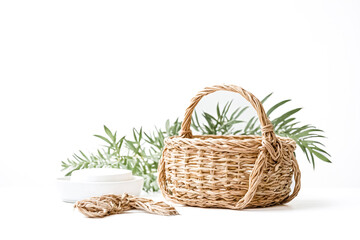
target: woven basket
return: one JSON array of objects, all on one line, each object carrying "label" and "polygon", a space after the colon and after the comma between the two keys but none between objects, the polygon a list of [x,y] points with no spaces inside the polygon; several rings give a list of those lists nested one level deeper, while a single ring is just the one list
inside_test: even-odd
[{"label": "woven basket", "polygon": [[[205,88],[194,97],[186,111],[185,117],[181,127],[180,136],[169,137],[165,141],[165,146],[159,165],[158,183],[164,197],[173,202],[191,206],[242,209],[252,207],[265,207],[289,202],[297,195],[300,189],[300,171],[294,153],[296,145],[295,141],[289,138],[280,137],[275,135],[272,124],[267,116],[261,103],[254,95],[240,87],[232,85],[222,85]],[[213,135],[199,136],[193,136],[190,129],[191,121],[191,116],[195,107],[202,97],[220,90],[230,91],[241,94],[255,109],[261,124],[262,136],[217,136]],[[295,180],[294,190],[290,196],[293,175]]]}]

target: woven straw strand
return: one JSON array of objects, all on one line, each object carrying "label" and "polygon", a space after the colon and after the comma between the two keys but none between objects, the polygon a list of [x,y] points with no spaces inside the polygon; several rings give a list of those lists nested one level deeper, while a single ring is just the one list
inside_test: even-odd
[{"label": "woven straw strand", "polygon": [[76,208],[84,215],[91,218],[100,218],[111,215],[115,214],[119,214],[132,209],[136,209],[143,210],[150,213],[167,216],[174,215],[179,215],[175,208],[163,202],[154,202],[153,200],[134,196],[126,193],[122,195],[115,195],[111,194],[98,197],[93,197],[85,200],[77,201],[74,206]]}]

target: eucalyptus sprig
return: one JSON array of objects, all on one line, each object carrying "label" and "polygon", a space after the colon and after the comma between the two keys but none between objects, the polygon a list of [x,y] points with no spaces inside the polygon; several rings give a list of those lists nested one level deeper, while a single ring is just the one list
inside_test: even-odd
[{"label": "eucalyptus sprig", "polygon": [[[157,127],[153,132],[145,133],[142,128],[138,129],[133,128],[132,137],[118,137],[116,132],[111,131],[108,127],[104,126],[105,135],[93,135],[101,140],[105,145],[94,153],[87,155],[80,151],[79,154],[73,154],[72,158],[62,162],[63,170],[67,170],[66,176],[70,176],[73,171],[86,168],[100,168],[104,167],[129,169],[135,175],[144,177],[144,185],[143,190],[147,191],[159,191],[156,181],[158,163],[164,147],[164,139],[171,136],[178,135],[181,127],[181,123],[178,119],[171,123],[168,119],[163,129]],[[261,135],[261,128],[256,115],[247,120],[241,119],[242,115],[249,107],[238,107],[231,111],[232,101],[226,103],[222,108],[218,103],[216,109],[216,116],[206,112],[202,112],[200,120],[198,114],[195,110],[192,120],[192,129],[202,135]],[[330,155],[325,151],[324,146],[319,140],[324,138],[323,131],[309,124],[303,125],[298,122],[294,116],[302,108],[295,108],[280,115],[272,120],[275,133],[280,136],[288,137],[294,139],[310,163],[315,167],[315,159],[319,159],[326,162],[331,162],[329,159]],[[283,105],[292,100],[288,99],[279,102],[269,108],[266,114],[270,117]],[[272,93],[262,100],[263,105],[271,97]]]}]

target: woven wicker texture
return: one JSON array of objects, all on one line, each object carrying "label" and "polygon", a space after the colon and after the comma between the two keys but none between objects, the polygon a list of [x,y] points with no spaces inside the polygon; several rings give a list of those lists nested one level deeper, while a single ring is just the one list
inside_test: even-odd
[{"label": "woven wicker texture", "polygon": [[[237,209],[252,207],[265,207],[289,202],[297,195],[300,189],[300,171],[294,153],[296,146],[295,140],[281,137],[275,135],[271,121],[269,120],[261,103],[254,95],[238,86],[230,85],[221,85],[206,88],[194,97],[186,111],[179,136],[170,137],[165,140],[165,147],[159,163],[159,173],[158,180],[159,186],[165,198],[176,203],[201,207],[215,207]],[[193,136],[190,129],[191,121],[191,116],[196,106],[202,97],[219,90],[229,91],[238,93],[246,99],[256,110],[262,130],[262,136],[216,136],[212,135],[200,136]],[[290,195],[293,176],[295,180],[294,190]]]}]

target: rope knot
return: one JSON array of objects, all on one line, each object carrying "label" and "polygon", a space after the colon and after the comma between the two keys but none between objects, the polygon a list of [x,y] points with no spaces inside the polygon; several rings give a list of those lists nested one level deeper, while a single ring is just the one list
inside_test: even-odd
[{"label": "rope knot", "polygon": [[269,141],[266,137],[263,137],[262,142],[262,149],[266,149],[266,150],[270,155],[273,160],[277,160],[281,157],[283,153],[282,152],[282,143],[276,138],[275,142],[273,143]]},{"label": "rope knot", "polygon": [[190,130],[182,130],[179,132],[179,136],[189,138],[193,137],[192,136],[192,131]]},{"label": "rope knot", "polygon": [[274,132],[273,126],[272,123],[268,123],[268,124],[262,127],[261,128],[262,133],[264,134],[272,132]]}]

